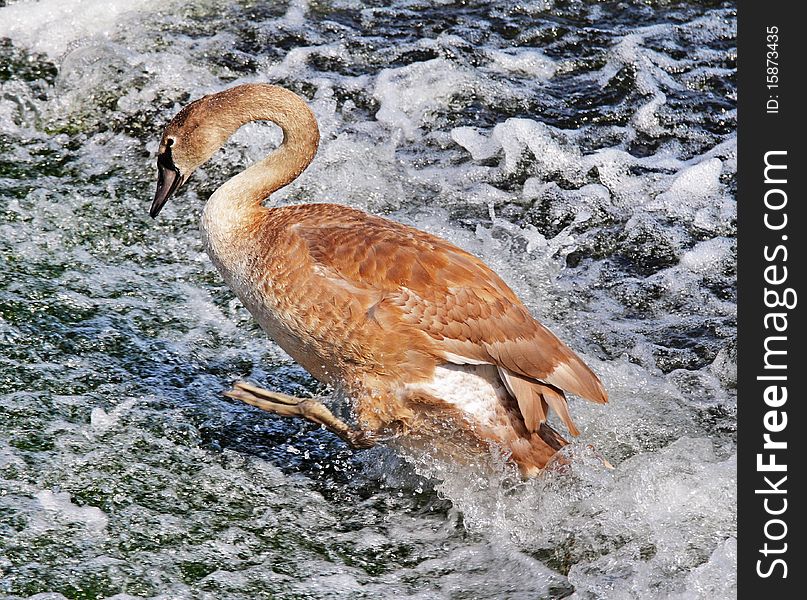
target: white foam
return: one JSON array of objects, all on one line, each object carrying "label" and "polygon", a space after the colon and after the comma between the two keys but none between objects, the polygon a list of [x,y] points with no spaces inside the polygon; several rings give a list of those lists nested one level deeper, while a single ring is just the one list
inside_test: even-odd
[{"label": "white foam", "polygon": [[645,207],[652,211],[660,211],[670,217],[691,223],[700,228],[709,231],[717,231],[726,226],[736,215],[736,204],[733,199],[723,195],[720,179],[723,170],[721,159],[711,158],[702,160],[678,173],[667,190],[645,203]]},{"label": "white foam", "polygon": [[414,139],[420,127],[428,121],[430,113],[445,106],[452,97],[472,90],[473,80],[472,76],[452,62],[442,58],[436,58],[423,62],[413,63],[404,67],[382,70],[376,78],[373,95],[380,104],[380,108],[375,116],[378,121],[394,129],[400,129],[408,139]]},{"label": "white foam", "polygon": [[645,104],[638,109],[634,115],[632,122],[637,130],[652,136],[661,135],[665,130],[661,125],[657,114],[659,110],[666,102],[666,95],[662,93],[658,92]]},{"label": "white foam", "polygon": [[682,438],[660,451],[637,456],[617,467],[613,485],[586,498],[579,506],[582,510],[579,523],[588,522],[587,533],[577,539],[582,546],[608,544],[608,538],[629,532],[612,551],[593,561],[574,565],[568,575],[578,594],[589,594],[599,597],[629,597],[636,594],[643,595],[653,586],[660,597],[666,597],[685,588],[687,570],[702,564],[734,527],[733,507],[736,500],[736,458],[722,460],[715,456],[710,440]]},{"label": "white foam", "polygon": [[418,565],[416,572],[422,579],[435,581],[439,595],[422,594],[421,598],[490,597],[502,597],[503,590],[489,579],[486,573],[490,570],[498,570],[507,574],[508,588],[513,594],[513,598],[530,598],[547,597],[552,584],[559,584],[563,580],[557,574],[535,559],[521,552],[505,541],[497,541],[487,544],[475,544],[455,550],[448,555],[437,560],[427,560]]},{"label": "white foam", "polygon": [[454,141],[468,151],[474,160],[485,160],[495,155],[501,149],[501,145],[497,140],[484,136],[478,128],[467,126],[455,128],[451,130],[451,136]]},{"label": "white foam", "polygon": [[700,199],[714,196],[720,189],[719,177],[722,171],[722,163],[718,158],[713,158],[694,165],[684,170],[676,177],[665,196],[672,202],[685,203],[694,199]]},{"label": "white foam", "polygon": [[510,118],[501,123],[497,124],[487,137],[479,128],[465,126],[452,129],[451,134],[452,139],[468,151],[474,160],[487,160],[502,151],[504,157],[502,168],[505,174],[513,173],[525,162],[544,179],[557,175],[579,181],[582,175],[583,161],[579,150],[564,133],[539,121],[522,118]]},{"label": "white foam", "polygon": [[734,261],[736,246],[735,242],[730,239],[722,237],[717,237],[697,243],[691,250],[684,253],[681,257],[681,264],[693,272],[698,273],[702,273],[715,272],[723,268],[729,263]]},{"label": "white foam", "polygon": [[105,513],[96,507],[90,506],[78,506],[72,502],[70,494],[66,492],[53,492],[49,490],[42,490],[34,494],[44,510],[55,513],[65,520],[82,524],[91,532],[101,532],[107,527],[108,519]]},{"label": "white foam", "polygon": [[86,43],[87,40],[108,40],[116,35],[118,24],[126,18],[136,18],[144,13],[164,7],[164,3],[159,0],[58,0],[24,1],[0,7],[0,37],[9,37],[16,43],[35,51],[45,53],[53,57],[59,57],[76,42]]},{"label": "white foam", "polygon": [[670,597],[670,600],[699,600],[703,598],[735,598],[737,594],[737,538],[729,537],[715,549],[707,562],[694,569],[686,578],[685,584],[686,588],[684,592]]},{"label": "white foam", "polygon": [[295,27],[301,27],[305,22],[306,14],[309,8],[309,4],[307,0],[292,0],[289,4],[283,20],[288,26]]},{"label": "white foam", "polygon": [[102,407],[94,407],[91,412],[90,419],[90,425],[93,433],[102,433],[117,426],[122,415],[129,411],[137,403],[137,399],[129,398],[114,407],[110,412],[106,412]]},{"label": "white foam", "polygon": [[539,80],[552,78],[557,70],[557,63],[538,50],[530,49],[520,49],[513,51],[490,51],[486,54],[491,59],[493,68],[504,72],[531,76]]}]

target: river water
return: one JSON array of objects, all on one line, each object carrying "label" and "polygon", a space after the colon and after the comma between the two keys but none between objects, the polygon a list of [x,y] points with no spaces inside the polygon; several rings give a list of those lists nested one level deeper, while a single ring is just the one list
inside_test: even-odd
[{"label": "river water", "polygon": [[[736,203],[736,13],[732,3],[647,1],[450,2],[438,0],[357,1],[153,0],[0,1],[0,597],[45,599],[560,598],[732,598],[736,593]],[[246,126],[154,221],[146,215],[155,185],[155,152],[162,127],[187,100],[248,80],[279,83],[307,97],[320,122],[323,143],[312,167],[274,198],[277,203],[339,201],[437,233],[482,257],[501,274],[532,309],[600,374],[612,398],[606,407],[570,401],[582,435],[569,449],[571,468],[523,483],[504,467],[495,477],[403,456],[388,447],[353,453],[327,432],[229,401],[221,393],[238,377],[301,396],[328,393],[264,336],[221,281],[201,249],[197,225],[202,203],[226,178],[272,149],[280,139],[275,126]],[[587,446],[604,454],[616,468],[606,472]]]}]

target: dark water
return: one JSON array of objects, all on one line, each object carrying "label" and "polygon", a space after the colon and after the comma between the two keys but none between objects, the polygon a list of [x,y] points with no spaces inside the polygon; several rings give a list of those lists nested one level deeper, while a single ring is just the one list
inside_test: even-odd
[{"label": "dark water", "polygon": [[[730,598],[736,595],[735,427],[736,278],[736,16],[733,4],[717,2],[378,2],[199,2],[43,0],[0,4],[0,597],[45,599],[146,598]],[[474,252],[499,271],[531,308],[601,374],[612,400],[605,408],[572,401],[571,410],[582,430],[571,471],[522,484],[507,473],[487,478],[446,465],[409,463],[388,448],[354,454],[328,433],[232,403],[220,395],[238,377],[297,395],[328,393],[266,338],[222,283],[201,249],[197,227],[202,202],[226,178],[272,149],[280,137],[272,126],[246,126],[155,222],[146,216],[155,181],[154,154],[162,126],[189,99],[245,81],[277,82],[309,98],[324,134],[318,158],[299,180],[276,195],[277,202],[340,201],[435,232]],[[617,468],[604,473],[585,448],[593,443]]]}]

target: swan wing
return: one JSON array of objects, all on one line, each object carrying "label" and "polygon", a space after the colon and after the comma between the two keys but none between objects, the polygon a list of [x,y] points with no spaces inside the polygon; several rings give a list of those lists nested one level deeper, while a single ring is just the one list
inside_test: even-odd
[{"label": "swan wing", "polygon": [[514,293],[495,272],[473,255],[440,238],[407,226],[340,206],[336,215],[319,214],[315,221],[299,221],[291,228],[305,243],[315,264],[355,287],[372,290],[380,300],[371,308],[374,318],[392,330],[404,324],[426,332],[447,362],[458,364],[492,364],[497,366],[503,382],[516,398],[528,429],[535,432],[546,418],[547,406],[555,411],[574,435],[577,431],[569,416],[563,390],[600,404],[607,401],[607,395],[599,379],[579,357],[543,325],[536,321]]}]

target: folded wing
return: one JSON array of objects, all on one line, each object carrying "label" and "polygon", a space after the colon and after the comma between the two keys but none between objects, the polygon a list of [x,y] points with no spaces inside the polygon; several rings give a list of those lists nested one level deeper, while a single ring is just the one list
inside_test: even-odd
[{"label": "folded wing", "polygon": [[386,315],[385,323],[399,322],[420,329],[429,336],[448,362],[458,364],[494,364],[508,390],[516,399],[528,430],[537,432],[551,408],[574,436],[578,431],[569,415],[564,391],[598,403],[607,403],[607,395],[599,379],[577,355],[532,316],[513,292],[488,266],[472,255],[442,239],[400,224],[340,206],[340,217],[329,219],[325,213],[314,222],[298,223],[292,227],[308,246],[311,256],[322,269],[357,286],[378,292],[380,301],[372,307],[373,316]]}]

